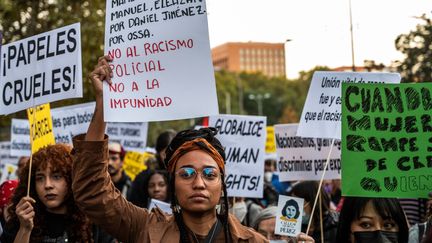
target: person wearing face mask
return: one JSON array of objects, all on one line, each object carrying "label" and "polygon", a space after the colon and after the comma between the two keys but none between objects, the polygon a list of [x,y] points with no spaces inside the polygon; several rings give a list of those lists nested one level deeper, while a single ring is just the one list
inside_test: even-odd
[{"label": "person wearing face mask", "polygon": [[398,200],[393,198],[376,198],[354,197],[345,197],[339,219],[339,223],[337,233],[336,242],[365,243],[408,243],[408,224],[402,208]]},{"label": "person wearing face mask", "polygon": [[412,226],[409,230],[409,242],[412,243],[425,243],[432,242],[432,192],[430,192],[429,195],[429,199],[427,202],[427,209],[426,222],[416,224]]},{"label": "person wearing face mask", "polygon": [[[291,196],[302,198],[304,199],[304,207],[302,219],[302,232],[306,232],[307,228],[309,222],[311,217],[311,213],[315,198],[318,191],[318,187],[319,185],[317,181],[303,181],[295,184],[292,189],[290,193]],[[321,204],[322,212],[323,230],[322,232],[325,243],[330,243],[334,242],[336,236],[338,221],[338,213],[330,208],[330,198],[328,194],[321,187]],[[320,214],[319,205],[317,205],[313,214],[310,228],[308,234],[314,238],[315,242],[321,242],[321,235]]]}]

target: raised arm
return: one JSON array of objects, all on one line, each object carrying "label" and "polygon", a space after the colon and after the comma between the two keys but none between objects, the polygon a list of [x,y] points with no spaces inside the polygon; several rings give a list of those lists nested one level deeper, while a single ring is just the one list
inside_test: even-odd
[{"label": "raised arm", "polygon": [[89,77],[92,82],[95,94],[96,104],[95,109],[92,120],[90,124],[86,135],[84,140],[91,141],[102,141],[104,138],[104,136],[106,125],[104,121],[103,106],[103,80],[111,84],[112,71],[108,63],[113,60],[108,56],[103,56],[98,59],[98,63],[95,68],[91,73]]},{"label": "raised arm", "polygon": [[117,239],[124,242],[137,242],[147,236],[139,229],[146,228],[149,223],[151,214],[146,210],[137,207],[127,201],[115,187],[112,182],[108,170],[108,138],[105,134],[105,124],[103,114],[103,102],[102,85],[104,81],[111,82],[111,70],[109,67],[110,58],[105,56],[100,58],[94,70],[89,76],[93,84],[96,97],[96,108],[90,125],[87,134],[75,136],[73,140],[74,148],[73,155],[74,155],[72,188],[76,204],[91,220]]}]

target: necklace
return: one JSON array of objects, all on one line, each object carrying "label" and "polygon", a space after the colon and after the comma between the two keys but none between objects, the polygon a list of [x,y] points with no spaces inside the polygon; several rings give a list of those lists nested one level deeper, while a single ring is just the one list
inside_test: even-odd
[{"label": "necklace", "polygon": [[[204,241],[205,243],[209,243],[213,242],[213,238],[215,234],[216,230],[220,229],[219,228],[219,225],[220,223],[218,219],[211,229],[209,233],[205,239]],[[199,242],[198,238],[194,232],[190,230],[191,231],[194,238],[194,241],[198,243],[200,243],[200,240]],[[210,235],[210,239],[209,237]]]}]

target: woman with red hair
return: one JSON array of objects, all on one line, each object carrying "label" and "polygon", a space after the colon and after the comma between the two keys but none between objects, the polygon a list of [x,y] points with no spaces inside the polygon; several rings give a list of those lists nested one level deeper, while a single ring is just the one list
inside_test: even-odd
[{"label": "woman with red hair", "polygon": [[20,181],[12,199],[9,209],[10,216],[7,221],[6,227],[1,242],[92,242],[91,226],[84,213],[79,210],[75,203],[71,187],[72,183],[72,162],[71,149],[68,145],[56,144],[41,149],[33,155],[32,167],[30,181],[30,197],[26,196],[28,183],[29,163],[26,164],[21,173]]}]

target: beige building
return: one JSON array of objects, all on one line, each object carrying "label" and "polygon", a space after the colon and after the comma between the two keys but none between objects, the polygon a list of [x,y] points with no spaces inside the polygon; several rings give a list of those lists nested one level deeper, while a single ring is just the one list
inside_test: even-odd
[{"label": "beige building", "polygon": [[286,77],[284,43],[273,43],[251,42],[242,43],[234,42],[230,42],[213,48],[212,51],[213,65],[216,71],[222,69],[235,72],[240,72],[244,71],[249,73],[260,72],[269,77]]}]

